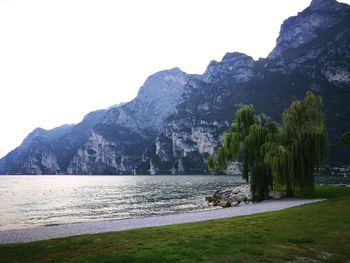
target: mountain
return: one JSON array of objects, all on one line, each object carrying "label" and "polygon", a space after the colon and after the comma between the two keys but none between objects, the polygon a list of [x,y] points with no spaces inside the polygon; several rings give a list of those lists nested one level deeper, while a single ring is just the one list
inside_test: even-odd
[{"label": "mountain", "polygon": [[221,135],[229,126],[239,105],[244,104],[253,104],[258,113],[265,112],[269,117],[280,122],[283,109],[289,106],[292,101],[303,98],[307,90],[311,90],[318,95],[323,96],[324,110],[329,137],[329,164],[337,166],[350,163],[350,157],[339,140],[341,134],[350,129],[350,6],[331,0],[313,0],[310,6],[296,16],[287,19],[282,25],[276,46],[267,58],[255,61],[247,55],[235,52],[226,54],[220,62],[212,61],[203,75],[191,78],[186,87],[186,92],[177,108],[177,112],[170,120],[164,132],[156,138],[156,156],[159,163],[158,173],[169,173],[175,166],[175,173],[184,173],[197,174],[206,171],[205,160],[221,142]]},{"label": "mountain", "polygon": [[148,78],[140,89],[136,98],[130,102],[112,106],[107,110],[100,110],[87,114],[82,122],[59,134],[60,127],[48,131],[38,128],[31,132],[21,145],[0,160],[0,174],[92,174],[134,173],[144,171],[138,165],[145,157],[148,149],[152,144],[156,135],[160,132],[168,117],[173,114],[190,76],[177,68],[156,73]]},{"label": "mountain", "polygon": [[200,174],[207,173],[205,160],[221,143],[221,135],[229,126],[239,105],[249,103],[254,104],[256,111],[266,113],[269,118],[280,121],[283,109],[289,106],[292,101],[303,98],[308,89],[323,97],[324,111],[329,137],[329,164],[336,166],[350,165],[350,157],[338,139],[342,133],[350,129],[350,6],[332,0],[313,0],[310,6],[294,17],[289,18],[282,24],[276,46],[266,58],[255,61],[249,56],[238,52],[228,53],[219,61],[211,61],[203,75],[189,75],[176,68],[155,73],[146,80],[135,99],[130,102],[106,110],[88,114],[80,124],[73,126],[63,126],[51,131],[36,129],[30,134],[19,147],[0,160],[0,173],[11,174],[15,173],[30,174],[60,173],[77,174]]},{"label": "mountain", "polygon": [[71,159],[78,149],[86,142],[90,135],[93,128],[105,114],[105,109],[88,113],[78,125],[64,125],[50,130],[46,130],[41,128],[37,128],[24,139],[21,145],[12,151],[0,160],[0,174],[60,174],[65,173],[68,165]]},{"label": "mountain", "polygon": [[22,148],[26,148],[30,147],[31,143],[37,139],[38,137],[42,137],[49,141],[51,141],[67,133],[71,130],[74,125],[72,125],[64,124],[64,125],[48,130],[41,128],[37,128],[32,131],[23,141],[21,145]]},{"label": "mountain", "polygon": [[108,111],[100,122],[94,127],[93,132],[88,141],[76,154],[71,162],[67,172],[71,174],[143,174],[149,172],[150,167],[149,152],[152,145],[157,134],[161,132],[166,122],[168,117],[175,113],[176,107],[180,101],[181,96],[190,76],[176,68],[173,69],[159,72],[149,77],[140,89],[136,98],[132,101],[117,108],[112,109]]}]

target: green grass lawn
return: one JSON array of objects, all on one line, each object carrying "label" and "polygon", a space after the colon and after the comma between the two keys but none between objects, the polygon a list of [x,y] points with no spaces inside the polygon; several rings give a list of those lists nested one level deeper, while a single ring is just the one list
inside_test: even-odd
[{"label": "green grass lawn", "polygon": [[281,211],[194,223],[161,227],[157,227],[101,234],[87,235],[21,244],[7,245],[0,245],[0,262],[328,262],[350,262],[350,188],[342,187],[318,187],[313,197],[318,198],[327,198],[328,201],[291,208]]}]

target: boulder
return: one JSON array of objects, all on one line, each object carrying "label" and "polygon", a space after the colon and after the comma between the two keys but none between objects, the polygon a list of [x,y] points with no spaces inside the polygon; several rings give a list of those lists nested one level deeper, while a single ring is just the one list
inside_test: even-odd
[{"label": "boulder", "polygon": [[246,201],[247,200],[247,196],[243,193],[240,193],[236,195],[236,201],[239,202]]},{"label": "boulder", "polygon": [[205,199],[209,204],[211,206],[232,207],[247,203],[251,201],[252,201],[252,195],[250,191],[250,189],[248,185],[241,185],[243,186],[236,187],[232,189],[217,191],[211,196],[207,196]]}]

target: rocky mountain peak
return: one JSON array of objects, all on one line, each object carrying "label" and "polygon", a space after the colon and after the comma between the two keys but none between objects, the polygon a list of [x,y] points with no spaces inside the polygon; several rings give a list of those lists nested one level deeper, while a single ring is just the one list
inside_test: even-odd
[{"label": "rocky mountain peak", "polygon": [[127,128],[131,128],[135,131],[140,131],[146,129],[156,130],[157,131],[161,129],[164,121],[169,115],[175,112],[175,108],[178,103],[190,76],[178,68],[168,69],[156,73],[147,78],[143,85],[140,89],[136,98],[130,102],[120,107],[109,110],[105,116],[102,122],[108,125],[115,125]]},{"label": "rocky mountain peak", "polygon": [[314,11],[330,11],[339,10],[341,7],[342,9],[343,4],[339,3],[335,0],[313,0],[310,5],[309,10]]},{"label": "rocky mountain peak", "polygon": [[240,83],[248,81],[254,76],[253,68],[254,64],[254,60],[249,56],[245,54],[237,52],[231,53],[226,53],[220,62],[215,61],[211,61],[203,75],[203,80],[206,82],[216,82],[221,80],[224,75],[231,75],[236,82]]},{"label": "rocky mountain peak", "polygon": [[147,78],[135,99],[119,107],[108,110],[102,120],[95,126],[92,134],[89,139],[81,149],[76,153],[67,169],[68,173],[76,174],[96,173],[110,173],[114,174],[119,173],[136,173],[137,164],[141,161],[145,161],[145,153],[152,144],[155,137],[164,127],[167,119],[170,115],[175,113],[176,107],[179,103],[180,98],[189,79],[191,76],[183,72],[178,68],[161,71],[154,74]]},{"label": "rocky mountain peak", "polygon": [[32,132],[31,131],[28,135],[23,141],[21,145],[23,147],[28,147],[33,140],[35,138],[42,135],[43,133],[44,135],[45,130],[43,128],[37,127],[39,128],[35,128]]},{"label": "rocky mountain peak", "polygon": [[243,53],[237,52],[231,52],[233,53],[227,52],[222,59],[221,63],[238,63],[243,62],[247,60],[251,60],[252,58],[249,56]]},{"label": "rocky mountain peak", "polygon": [[313,0],[310,6],[296,16],[291,17],[284,21],[281,27],[279,36],[276,42],[276,46],[267,58],[273,59],[282,56],[285,51],[289,49],[294,49],[310,42],[327,30],[349,18],[350,14],[350,5],[339,3],[334,0]]},{"label": "rocky mountain peak", "polygon": [[140,89],[137,96],[137,100],[147,101],[156,99],[160,99],[164,96],[166,96],[173,92],[182,93],[182,90],[188,80],[188,75],[177,67],[168,70],[164,70],[156,73],[147,78],[143,85]]},{"label": "rocky mountain peak", "polygon": [[102,118],[100,117],[103,116],[106,112],[106,110],[103,109],[99,110],[98,110],[90,112],[84,116],[82,123],[90,123],[98,121],[98,120]]},{"label": "rocky mountain peak", "polygon": [[28,147],[35,138],[42,137],[51,140],[55,139],[67,133],[72,129],[74,125],[65,124],[58,127],[48,130],[44,129],[40,127],[34,129],[23,141],[21,145],[23,147]]}]

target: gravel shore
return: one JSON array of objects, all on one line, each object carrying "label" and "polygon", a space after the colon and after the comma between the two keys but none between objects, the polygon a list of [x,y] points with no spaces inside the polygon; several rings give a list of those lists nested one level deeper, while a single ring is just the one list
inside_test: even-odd
[{"label": "gravel shore", "polygon": [[117,220],[91,222],[71,224],[52,226],[46,226],[28,229],[4,231],[0,232],[0,244],[17,243],[21,243],[56,238],[86,234],[90,234],[139,228],[168,225],[209,220],[214,219],[238,216],[280,210],[291,207],[322,201],[321,199],[310,200],[290,198],[291,199],[271,200],[267,200],[262,202],[235,207],[222,209],[202,211],[168,215],[142,218]]}]

